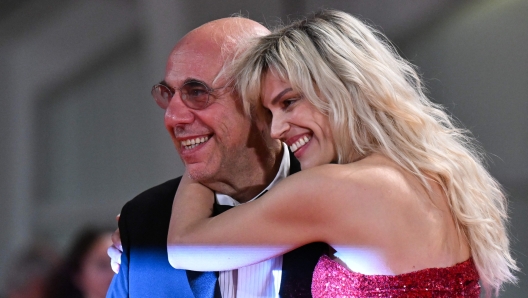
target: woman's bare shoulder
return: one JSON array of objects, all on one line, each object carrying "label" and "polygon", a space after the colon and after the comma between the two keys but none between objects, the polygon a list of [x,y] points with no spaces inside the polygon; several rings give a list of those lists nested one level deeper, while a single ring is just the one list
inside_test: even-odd
[{"label": "woman's bare shoulder", "polygon": [[385,198],[396,197],[409,191],[408,178],[404,170],[388,158],[378,154],[373,154],[359,161],[347,164],[328,164],[315,167],[301,172],[291,176],[291,183],[287,186],[294,186],[294,188],[310,194],[315,197],[324,198],[326,202],[338,203],[342,201],[348,205],[363,204],[365,200],[369,200],[371,204],[384,203],[380,201]]},{"label": "woman's bare shoulder", "polygon": [[324,165],[319,167],[313,168],[310,177],[317,177],[332,185],[341,184],[345,187],[350,188],[358,188],[364,191],[373,191],[377,193],[380,189],[380,185],[386,188],[400,187],[408,177],[404,169],[388,158],[379,154],[372,154],[356,162],[345,164],[332,164]]}]

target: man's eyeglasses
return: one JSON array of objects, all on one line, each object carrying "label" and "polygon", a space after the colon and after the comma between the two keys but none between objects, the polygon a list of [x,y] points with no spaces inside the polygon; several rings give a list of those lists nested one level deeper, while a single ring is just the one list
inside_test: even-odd
[{"label": "man's eyeglasses", "polygon": [[153,86],[151,93],[157,104],[163,109],[167,109],[171,100],[177,91],[179,91],[183,102],[189,108],[197,110],[205,109],[210,103],[210,99],[214,91],[225,88],[226,87],[222,87],[215,89],[209,87],[202,82],[193,80],[186,82],[180,89],[176,89],[160,83]]}]

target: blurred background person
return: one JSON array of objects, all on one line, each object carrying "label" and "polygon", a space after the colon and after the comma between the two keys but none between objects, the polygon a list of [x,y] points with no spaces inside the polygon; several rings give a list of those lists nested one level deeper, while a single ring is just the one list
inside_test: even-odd
[{"label": "blurred background person", "polygon": [[110,266],[110,260],[106,252],[109,245],[111,245],[111,229],[98,228],[94,227],[86,227],[79,232],[72,243],[61,265],[51,276],[48,282],[47,293],[45,297],[52,298],[98,298],[105,297],[109,285],[114,274]]},{"label": "blurred background person", "polygon": [[36,243],[21,251],[13,260],[7,269],[8,274],[4,284],[7,291],[7,298],[40,298],[44,297],[46,281],[51,272],[56,268],[59,262],[59,256],[52,248],[47,245],[40,243]]}]

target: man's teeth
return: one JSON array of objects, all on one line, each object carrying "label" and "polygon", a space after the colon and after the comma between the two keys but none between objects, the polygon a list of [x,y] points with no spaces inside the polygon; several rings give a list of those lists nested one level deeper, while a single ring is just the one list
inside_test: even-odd
[{"label": "man's teeth", "polygon": [[304,146],[310,139],[308,136],[305,136],[301,138],[300,139],[290,146],[291,151],[293,152],[297,151],[300,147]]},{"label": "man's teeth", "polygon": [[197,146],[202,143],[206,142],[209,138],[208,136],[204,137],[200,137],[193,139],[189,139],[181,142],[182,146],[184,146],[185,149],[191,149]]}]

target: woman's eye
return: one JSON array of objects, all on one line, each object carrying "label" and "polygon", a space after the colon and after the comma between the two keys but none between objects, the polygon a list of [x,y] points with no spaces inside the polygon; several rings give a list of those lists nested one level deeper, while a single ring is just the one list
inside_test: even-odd
[{"label": "woman's eye", "polygon": [[293,104],[297,101],[297,98],[293,98],[291,99],[287,99],[282,102],[283,103],[283,107],[286,108],[287,108]]}]

